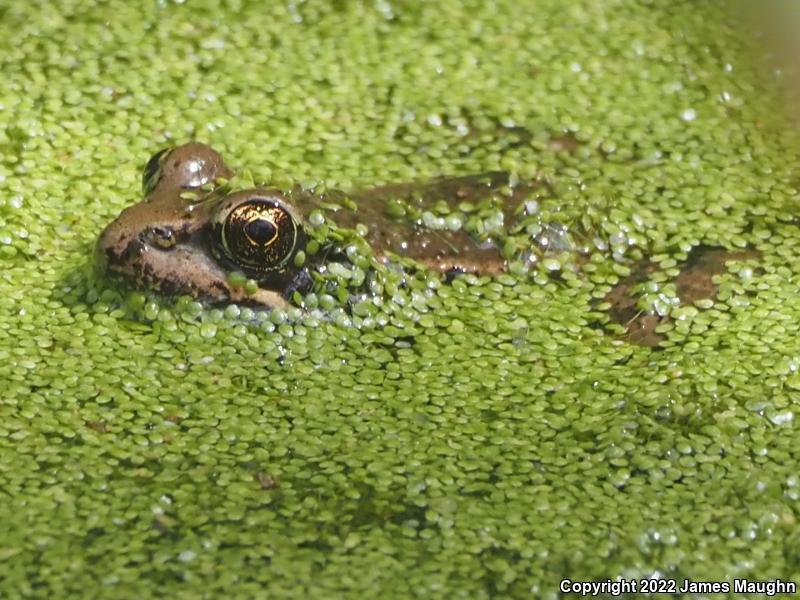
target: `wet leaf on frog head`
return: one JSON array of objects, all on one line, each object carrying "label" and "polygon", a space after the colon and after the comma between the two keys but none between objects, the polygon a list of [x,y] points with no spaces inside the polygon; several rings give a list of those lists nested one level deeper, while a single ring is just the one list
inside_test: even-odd
[{"label": "wet leaf on frog head", "polygon": [[407,211],[406,204],[398,200],[392,200],[386,204],[385,211],[387,216],[394,219],[400,219],[406,215]]},{"label": "wet leaf on frog head", "polygon": [[225,191],[229,185],[230,179],[223,177],[217,177],[212,181],[208,182],[202,185],[200,188],[201,191],[207,194],[214,192],[221,193]]},{"label": "wet leaf on frog head", "polygon": [[244,286],[244,290],[246,294],[251,295],[255,294],[259,288],[258,282],[253,279],[247,279]]},{"label": "wet leaf on frog head", "polygon": [[318,227],[325,223],[325,216],[321,210],[315,209],[309,215],[307,219],[308,223],[313,227]]},{"label": "wet leaf on frog head", "polygon": [[196,203],[202,196],[202,194],[195,190],[187,190],[189,191],[184,191],[180,193],[180,198],[187,201],[192,203]]},{"label": "wet leaf on frog head", "polygon": [[228,273],[227,280],[229,285],[233,288],[243,288],[247,280],[246,276],[242,271],[235,270]]},{"label": "wet leaf on frog head", "polygon": [[294,260],[294,266],[298,268],[302,267],[304,265],[306,258],[305,252],[303,250],[299,250],[295,255]]},{"label": "wet leaf on frog head", "polygon": [[341,200],[341,204],[346,208],[354,211],[358,211],[358,206],[356,202],[352,200],[349,196],[344,196]]}]

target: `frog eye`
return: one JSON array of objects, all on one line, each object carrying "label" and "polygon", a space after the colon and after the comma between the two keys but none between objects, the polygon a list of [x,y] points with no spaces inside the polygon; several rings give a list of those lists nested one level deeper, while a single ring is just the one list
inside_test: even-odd
[{"label": "frog eye", "polygon": [[161,176],[163,160],[172,148],[165,148],[152,155],[146,164],[142,172],[142,187],[143,193],[146,197],[152,192]]},{"label": "frog eye", "polygon": [[157,188],[166,188],[184,190],[190,190],[199,188],[217,179],[230,177],[233,173],[224,163],[220,154],[210,147],[201,143],[194,142],[175,147],[163,149],[152,156],[143,169],[142,180],[143,189],[145,196],[149,195]]},{"label": "frog eye", "polygon": [[245,271],[260,274],[282,270],[304,244],[305,238],[302,226],[285,201],[277,196],[240,193],[231,197],[219,208],[212,221],[212,237],[216,250],[235,265]]}]

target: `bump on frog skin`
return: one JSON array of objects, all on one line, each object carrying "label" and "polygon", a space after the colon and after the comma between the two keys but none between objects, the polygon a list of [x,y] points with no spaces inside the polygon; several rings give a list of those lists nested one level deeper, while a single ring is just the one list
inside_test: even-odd
[{"label": "bump on frog skin", "polygon": [[221,177],[230,178],[234,173],[225,165],[221,155],[212,148],[202,143],[192,142],[178,147],[162,149],[151,157],[143,169],[142,184],[144,196],[148,196],[156,191],[181,189],[186,190],[198,189]]}]

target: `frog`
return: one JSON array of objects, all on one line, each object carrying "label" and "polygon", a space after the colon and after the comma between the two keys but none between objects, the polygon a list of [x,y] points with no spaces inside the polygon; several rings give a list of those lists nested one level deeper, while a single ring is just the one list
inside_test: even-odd
[{"label": "frog", "polygon": [[[442,203],[455,214],[464,213],[464,206],[492,200],[503,231],[524,232],[529,245],[520,256],[534,259],[561,253],[572,254],[576,271],[585,263],[592,249],[577,242],[575,232],[550,222],[531,227],[538,200],[558,197],[547,177],[521,179],[506,171],[489,171],[472,175],[439,177],[425,182],[390,183],[349,192],[292,186],[287,188],[265,185],[235,189],[226,184],[236,173],[211,146],[196,141],[157,151],[142,168],[142,200],[124,209],[101,233],[96,244],[96,265],[101,273],[135,289],[149,289],[166,296],[190,296],[211,305],[234,303],[266,309],[288,309],[296,305],[296,298],[314,289],[315,276],[334,264],[351,262],[346,244],[334,241],[311,253],[313,224],[322,210],[342,230],[358,231],[377,264],[394,268],[416,268],[437,274],[448,282],[461,274],[497,276],[508,271],[511,263],[502,246],[502,231],[480,235],[466,227],[444,228],[423,218]],[[632,344],[658,349],[667,337],[659,330],[671,317],[639,308],[639,288],[659,269],[645,256],[630,265],[631,274],[617,282],[604,297],[606,321],[625,330],[621,337]],[[726,272],[728,263],[759,260],[761,254],[753,248],[735,250],[702,245],[693,249],[681,264],[675,282],[678,300],[682,306],[715,299],[718,288],[713,278]],[[558,140],[552,144],[555,150],[573,152],[576,145]],[[248,276],[256,286],[243,286],[232,274]]]},{"label": "frog", "polygon": [[[187,295],[212,306],[233,303],[271,309],[292,307],[292,299],[313,289],[315,272],[324,271],[331,262],[347,262],[346,249],[332,244],[306,258],[310,219],[323,208],[338,228],[364,231],[363,238],[379,265],[412,264],[449,280],[460,274],[499,275],[509,267],[498,236],[478,236],[462,227],[444,227],[426,222],[419,215],[441,203],[456,212],[466,203],[477,203],[488,198],[500,198],[498,220],[508,225],[523,216],[525,204],[546,191],[547,182],[533,177],[524,181],[505,171],[489,171],[475,175],[437,177],[426,182],[395,183],[348,191],[262,185],[235,190],[226,185],[236,173],[213,147],[200,142],[190,142],[153,153],[142,170],[142,199],[124,210],[101,231],[96,246],[96,264],[100,273],[135,289],[148,289],[165,296]],[[239,272],[258,285],[247,288],[230,275]],[[402,215],[408,206],[418,218]]]},{"label": "frog", "polygon": [[[653,349],[661,349],[668,336],[659,326],[671,324],[674,320],[666,310],[658,311],[652,308],[644,311],[638,304],[641,294],[636,290],[649,281],[652,275],[658,272],[658,265],[645,257],[635,262],[630,269],[630,275],[622,278],[603,298],[608,307],[607,312],[609,321],[623,328],[622,339],[632,344]],[[726,273],[732,265],[745,262],[753,263],[755,273],[763,273],[757,262],[762,258],[760,250],[750,246],[736,249],[729,249],[721,246],[701,244],[692,248],[684,260],[677,264],[678,273],[674,280],[677,303],[682,306],[710,307],[718,299],[719,285],[715,278]]]}]

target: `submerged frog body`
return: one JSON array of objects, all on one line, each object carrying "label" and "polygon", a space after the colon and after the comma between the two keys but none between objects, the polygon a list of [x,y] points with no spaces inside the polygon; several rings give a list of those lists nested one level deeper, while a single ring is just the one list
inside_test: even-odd
[{"label": "submerged frog body", "polygon": [[[97,260],[102,271],[137,288],[148,288],[166,295],[187,294],[214,304],[235,302],[266,307],[285,307],[295,292],[305,293],[313,287],[313,275],[332,261],[347,261],[345,249],[332,244],[307,255],[309,218],[322,208],[337,227],[352,230],[365,225],[363,238],[380,264],[406,259],[447,276],[459,273],[498,274],[507,268],[496,238],[470,233],[456,221],[454,226],[444,226],[442,216],[427,221],[419,215],[432,217],[431,209],[443,202],[455,212],[462,203],[477,203],[490,198],[501,198],[496,221],[510,223],[523,201],[543,185],[538,182],[514,183],[506,172],[491,172],[474,176],[438,179],[431,182],[389,185],[350,194],[334,191],[317,194],[296,186],[288,191],[266,186],[232,192],[224,182],[235,175],[214,149],[196,142],[158,152],[148,161],[143,173],[144,200],[124,210],[101,234],[97,244]],[[230,275],[238,271],[255,282],[258,289],[248,289]]]}]

